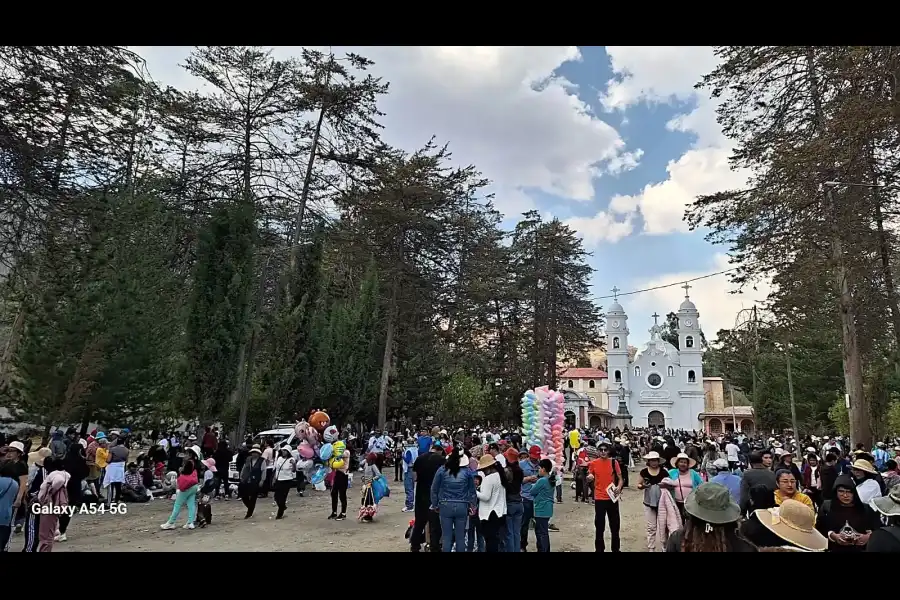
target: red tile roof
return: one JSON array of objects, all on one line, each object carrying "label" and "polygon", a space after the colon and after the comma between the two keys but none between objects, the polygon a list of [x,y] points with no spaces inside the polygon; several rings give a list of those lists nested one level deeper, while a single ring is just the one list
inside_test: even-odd
[{"label": "red tile roof", "polygon": [[562,378],[583,379],[599,379],[608,378],[608,374],[600,369],[592,368],[561,368],[558,376]]}]

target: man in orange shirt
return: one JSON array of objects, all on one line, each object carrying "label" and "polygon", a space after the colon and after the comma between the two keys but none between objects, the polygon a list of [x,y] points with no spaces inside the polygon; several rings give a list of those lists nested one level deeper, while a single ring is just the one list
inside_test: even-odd
[{"label": "man in orange shirt", "polygon": [[604,536],[606,521],[608,517],[610,529],[612,552],[620,552],[620,513],[618,503],[610,499],[607,489],[610,485],[614,485],[616,497],[621,494],[623,483],[618,461],[609,457],[610,444],[603,442],[598,446],[600,457],[588,463],[588,480],[592,480],[594,485],[595,521],[595,552],[605,552]]}]

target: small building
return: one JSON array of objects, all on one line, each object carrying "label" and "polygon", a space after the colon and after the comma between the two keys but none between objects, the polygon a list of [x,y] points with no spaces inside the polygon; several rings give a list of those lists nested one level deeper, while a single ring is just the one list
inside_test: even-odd
[{"label": "small building", "polygon": [[614,416],[609,409],[609,399],[607,389],[608,376],[606,372],[595,368],[566,367],[558,370],[558,389],[563,392],[566,399],[566,416],[567,424],[577,427],[610,427]]},{"label": "small building", "polygon": [[725,383],[722,377],[703,377],[704,395],[704,411],[699,417],[706,432],[712,436],[737,430],[747,434],[752,434],[755,430],[755,414],[752,406],[732,406],[730,402],[726,403]]}]

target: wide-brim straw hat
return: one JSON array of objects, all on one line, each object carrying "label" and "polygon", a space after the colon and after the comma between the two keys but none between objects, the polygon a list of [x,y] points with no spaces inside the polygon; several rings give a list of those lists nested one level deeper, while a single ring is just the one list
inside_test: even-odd
[{"label": "wide-brim straw hat", "polygon": [[659,453],[655,451],[652,451],[642,457],[645,461],[654,460],[661,460],[662,458],[659,454]]},{"label": "wide-brim straw hat", "polygon": [[809,507],[799,501],[791,500],[784,500],[779,508],[761,509],[753,511],[760,523],[780,538],[802,549],[818,552],[828,550],[828,540],[815,527],[815,514]]},{"label": "wide-brim straw hat", "polygon": [[877,474],[878,472],[870,462],[866,460],[862,459],[857,459],[851,464],[851,469],[856,469],[872,474]]},{"label": "wide-brim straw hat", "polygon": [[478,470],[482,470],[489,467],[493,466],[497,462],[494,457],[489,454],[484,454],[478,461]]},{"label": "wide-brim straw hat", "polygon": [[724,485],[709,482],[702,484],[687,497],[684,508],[687,513],[696,518],[711,524],[722,524],[733,523],[739,520],[741,516],[741,511],[739,506],[731,497],[729,490]]},{"label": "wide-brim straw hat", "polygon": [[670,460],[670,464],[673,468],[677,468],[677,464],[679,460],[684,459],[688,460],[689,464],[688,468],[692,468],[696,465],[696,461],[688,456],[688,455],[682,452],[677,455]]},{"label": "wide-brim straw hat", "polygon": [[258,444],[254,444],[250,450],[250,453],[254,453],[261,454],[260,446]]},{"label": "wide-brim straw hat", "polygon": [[900,485],[896,485],[890,490],[889,494],[883,497],[874,498],[869,502],[874,510],[887,517],[895,517],[900,516]]}]

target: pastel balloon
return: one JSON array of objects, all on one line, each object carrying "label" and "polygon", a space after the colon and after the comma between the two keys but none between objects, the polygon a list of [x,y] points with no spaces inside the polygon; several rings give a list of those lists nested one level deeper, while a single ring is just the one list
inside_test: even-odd
[{"label": "pastel balloon", "polygon": [[319,450],[319,456],[321,460],[326,461],[332,458],[333,452],[333,446],[329,443],[325,443]]},{"label": "pastel balloon", "polygon": [[310,459],[315,455],[315,451],[308,441],[304,440],[299,444],[298,448],[298,452],[301,457],[305,459]]},{"label": "pastel balloon", "polygon": [[334,425],[330,425],[326,427],[323,433],[323,438],[325,442],[333,443],[337,440],[339,436],[339,431]]}]

